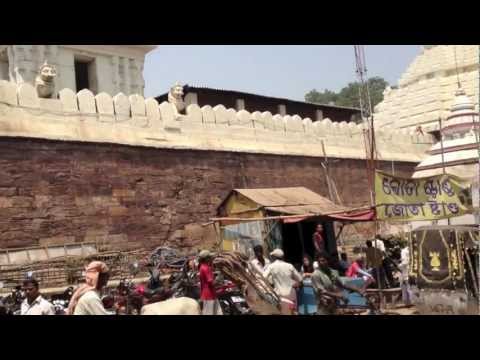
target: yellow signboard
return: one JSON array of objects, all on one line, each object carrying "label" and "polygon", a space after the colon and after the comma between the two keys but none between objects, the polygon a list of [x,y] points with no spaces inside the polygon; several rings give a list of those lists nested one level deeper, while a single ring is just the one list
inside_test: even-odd
[{"label": "yellow signboard", "polygon": [[458,216],[472,212],[472,201],[471,184],[466,180],[448,174],[431,177],[414,179],[395,177],[379,171],[377,171],[375,177],[375,198],[377,215],[377,219],[382,220],[418,221],[423,220],[434,220]]}]

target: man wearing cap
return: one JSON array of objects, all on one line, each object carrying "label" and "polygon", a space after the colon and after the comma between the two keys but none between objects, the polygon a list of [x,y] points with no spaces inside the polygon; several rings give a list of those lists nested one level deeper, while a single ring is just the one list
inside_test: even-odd
[{"label": "man wearing cap", "polygon": [[262,275],[273,285],[275,292],[279,295],[282,300],[282,314],[287,314],[292,315],[296,313],[297,301],[295,287],[302,281],[302,277],[294,267],[293,265],[283,261],[284,257],[284,252],[280,249],[275,249],[270,255],[274,260],[267,268]]},{"label": "man wearing cap", "polygon": [[100,261],[94,261],[88,265],[85,270],[85,284],[76,290],[71,299],[67,313],[75,315],[109,315],[103,305],[100,295],[102,288],[107,285],[109,278],[109,270],[106,264]]},{"label": "man wearing cap", "polygon": [[203,304],[202,315],[223,315],[220,305],[216,295],[215,288],[215,279],[211,262],[212,262],[212,254],[207,250],[202,250],[199,255],[199,270],[200,288],[201,292],[199,297]]}]

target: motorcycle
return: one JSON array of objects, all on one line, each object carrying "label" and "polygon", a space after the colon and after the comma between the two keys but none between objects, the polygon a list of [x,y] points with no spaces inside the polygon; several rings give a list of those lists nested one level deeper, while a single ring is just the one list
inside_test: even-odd
[{"label": "motorcycle", "polygon": [[119,313],[118,312],[115,301],[115,297],[114,295],[109,293],[110,294],[103,295],[101,299],[103,305],[105,309],[109,315],[116,315]]},{"label": "motorcycle", "polygon": [[130,296],[135,286],[131,280],[124,278],[120,282],[116,289],[106,294],[102,297],[102,302],[105,309],[109,312],[113,314],[120,315],[129,315],[134,314],[134,308],[131,301]]},{"label": "motorcycle", "polygon": [[135,285],[132,278],[138,273],[139,269],[138,263],[133,263],[130,269],[131,277],[130,279],[125,278],[121,280],[114,294],[104,297],[103,303],[105,308],[115,312],[120,315],[136,315],[140,314],[141,308],[145,305],[165,300],[171,297],[173,293],[160,279],[160,274],[158,270],[149,266],[150,278],[146,283]]},{"label": "motorcycle", "polygon": [[[5,315],[7,315],[7,309],[4,303],[4,297],[1,297],[0,295],[0,316]],[[3,287],[3,282],[0,282],[0,289],[4,288]]]},{"label": "motorcycle", "polygon": [[54,307],[55,311],[55,315],[65,315],[69,305],[70,300],[73,295],[74,291],[74,287],[68,287],[62,294],[56,295],[52,295],[50,300]]},{"label": "motorcycle", "polygon": [[168,282],[170,285],[173,293],[173,297],[188,297],[197,300],[200,298],[200,290],[198,277],[194,262],[196,260],[193,258],[186,260],[182,267],[181,271],[172,274],[168,280]]},{"label": "motorcycle", "polygon": [[0,316],[8,315],[8,309],[4,303],[4,298],[2,297],[0,297]]},{"label": "motorcycle", "polygon": [[0,312],[6,315],[20,315],[20,311],[21,305],[25,297],[24,292],[21,285],[15,287],[9,295],[5,297],[1,300],[0,308],[1,308]]},{"label": "motorcycle", "polygon": [[216,288],[216,294],[221,306],[224,315],[249,315],[253,314],[246,301],[242,293],[235,284],[229,281],[223,281],[225,282]]},{"label": "motorcycle", "polygon": [[[249,307],[240,289],[232,282],[223,278],[222,274],[218,272],[215,272],[216,284],[215,289],[216,295],[222,309],[223,315],[245,315],[253,313]],[[195,259],[189,259],[191,260],[186,262],[181,272],[172,274],[169,280],[172,285],[173,297],[189,297],[198,301],[200,298],[200,285],[193,261]]]},{"label": "motorcycle", "polygon": [[176,250],[166,247],[157,247],[151,254],[148,263],[157,269],[163,268],[164,269],[177,270],[182,269],[187,259],[187,258],[178,254]]}]

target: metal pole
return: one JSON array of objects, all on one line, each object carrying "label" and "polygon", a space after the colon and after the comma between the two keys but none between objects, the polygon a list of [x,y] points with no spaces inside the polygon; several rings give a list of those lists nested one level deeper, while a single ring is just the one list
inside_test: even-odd
[{"label": "metal pole", "polygon": [[[479,68],[479,99],[478,106],[479,110],[478,127],[479,128],[475,129],[475,122],[473,116],[473,129],[477,143],[478,155],[478,170],[477,175],[478,197],[479,195],[477,206],[477,214],[473,216],[477,221],[477,225],[480,232],[480,217],[480,66]],[[480,264],[477,259],[477,277],[474,273],[472,276],[474,282],[478,285],[478,275],[480,272]],[[478,287],[477,289],[477,302],[480,309],[480,296],[478,292]],[[480,65],[480,47],[479,45],[478,59]],[[477,257],[480,256],[477,253]]]},{"label": "metal pole", "polygon": [[[479,128],[475,129],[475,123],[474,118],[473,116],[474,129],[473,129],[477,143],[478,147],[477,146],[478,152],[478,166],[479,166],[477,174],[478,176],[477,180],[479,200],[477,212],[477,219],[480,218],[480,78],[479,80],[479,105],[478,103],[479,110],[478,127]],[[479,47],[479,65],[480,63],[480,45]],[[480,220],[478,226],[480,231]],[[479,77],[480,75],[480,66],[479,68]]]},{"label": "metal pole", "polygon": [[[442,164],[442,172],[444,176],[446,173],[444,155],[443,137],[442,130],[442,121],[441,116],[439,119],[440,135],[441,148]],[[445,205],[446,204],[442,204],[442,207],[445,214],[446,216]],[[448,216],[447,220],[447,224],[450,225],[450,219]]]},{"label": "metal pole", "polygon": [[326,179],[328,189],[330,198],[331,202],[335,202],[335,198],[334,198],[332,186],[330,177],[328,159],[325,148],[325,144],[323,140],[321,142],[322,146],[322,150],[324,158],[324,162],[322,163],[322,167],[324,168]]},{"label": "metal pole", "polygon": [[443,119],[439,118],[440,137],[441,146],[442,164],[442,171],[445,176],[446,173],[445,167],[444,154],[443,140],[442,127],[442,120]]},{"label": "metal pole", "polygon": [[305,248],[304,241],[303,230],[301,224],[301,222],[297,222],[297,227],[300,239],[302,251],[302,260],[303,262],[303,257],[305,254]]},{"label": "metal pole", "polygon": [[[367,178],[369,182],[371,202],[372,207],[375,206],[375,182],[376,160],[376,146],[375,141],[374,118],[369,91],[368,80],[364,49],[361,45],[354,45],[357,73],[359,80],[360,104],[362,111],[362,115],[365,116],[365,130],[368,129],[368,140],[364,132],[366,154],[367,170]],[[376,269],[377,275],[378,287],[381,300],[382,298],[382,286],[380,280],[380,273],[383,269],[383,261],[379,268]],[[377,220],[374,221],[375,231],[374,244],[375,251],[375,255],[377,255],[377,243],[378,225]],[[380,302],[380,308],[382,304],[382,299]]]},{"label": "metal pole", "polygon": [[474,296],[477,297],[479,296],[479,292],[478,288],[477,277],[474,270],[471,260],[470,255],[464,245],[462,247],[463,254],[466,259],[469,271],[471,274],[472,283],[474,292]]}]

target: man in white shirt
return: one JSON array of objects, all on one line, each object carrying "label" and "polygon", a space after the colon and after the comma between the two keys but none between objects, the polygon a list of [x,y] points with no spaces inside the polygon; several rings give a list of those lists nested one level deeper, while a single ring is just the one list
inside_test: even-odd
[{"label": "man in white shirt", "polygon": [[23,281],[23,288],[25,292],[26,298],[21,304],[20,315],[55,315],[55,311],[54,306],[40,295],[38,281],[32,278],[30,278]]},{"label": "man in white shirt", "polygon": [[98,291],[93,290],[85,293],[79,300],[74,312],[74,315],[109,315],[109,314],[104,307]]},{"label": "man in white shirt", "polygon": [[379,250],[383,253],[386,251],[384,243],[380,238],[376,237],[374,241],[372,243],[373,247],[378,249]]},{"label": "man in white shirt", "polygon": [[373,242],[373,247],[375,247],[382,252],[383,256],[382,266],[384,270],[386,278],[390,287],[393,287],[395,282],[393,276],[391,269],[392,268],[388,265],[392,263],[394,267],[395,265],[392,261],[388,256],[386,252],[386,248],[384,242],[377,236]]},{"label": "man in white shirt", "polygon": [[268,259],[264,257],[263,250],[264,252],[262,245],[256,245],[253,249],[255,257],[251,262],[252,266],[261,274],[263,274],[266,269],[270,264],[271,263]]},{"label": "man in white shirt", "polygon": [[411,292],[409,282],[409,249],[408,245],[401,250],[401,261],[399,267],[401,271],[401,275],[400,280],[402,292],[402,297],[403,301],[406,306],[412,306],[411,297]]},{"label": "man in white shirt", "polygon": [[85,281],[86,283],[76,290],[71,299],[67,313],[75,315],[109,315],[109,314],[104,307],[100,297],[101,290],[107,285],[109,278],[109,269],[105,263],[98,261],[94,261],[87,266],[85,274]]},{"label": "man in white shirt", "polygon": [[283,251],[280,249],[275,249],[270,255],[274,260],[267,268],[262,275],[273,285],[275,292],[279,295],[282,300],[282,314],[288,314],[292,315],[295,314],[297,305],[297,299],[295,287],[302,281],[302,277],[299,272],[295,269],[293,265],[283,261],[284,255]]}]

